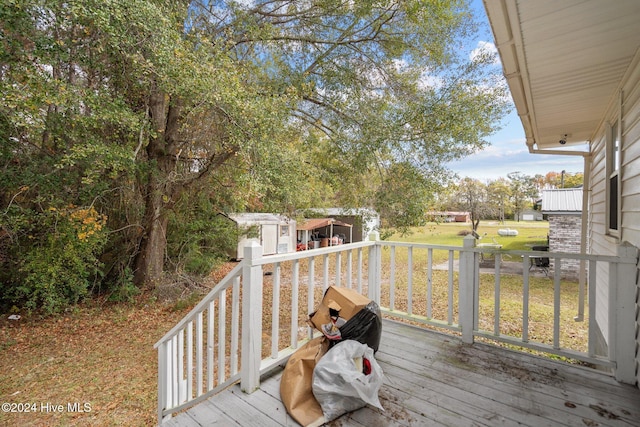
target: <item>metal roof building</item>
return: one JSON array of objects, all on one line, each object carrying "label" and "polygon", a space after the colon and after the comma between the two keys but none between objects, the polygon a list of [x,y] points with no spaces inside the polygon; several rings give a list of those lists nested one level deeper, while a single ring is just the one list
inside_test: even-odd
[{"label": "metal roof building", "polygon": [[543,190],[542,199],[542,210],[543,214],[575,214],[582,211],[582,204],[583,188],[569,188],[567,189],[561,189]]}]

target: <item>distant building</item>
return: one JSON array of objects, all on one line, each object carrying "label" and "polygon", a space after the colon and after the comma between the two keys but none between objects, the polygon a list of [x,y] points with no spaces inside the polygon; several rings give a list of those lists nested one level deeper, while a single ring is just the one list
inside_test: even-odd
[{"label": "distant building", "polygon": [[237,245],[229,249],[228,254],[231,259],[239,260],[244,257],[244,248],[252,239],[257,240],[263,248],[263,255],[269,255],[292,252],[296,251],[296,221],[286,216],[268,213],[233,213],[228,215],[220,214],[224,217],[235,223],[238,231],[238,240]]},{"label": "distant building", "polygon": [[444,211],[432,211],[427,213],[427,220],[435,222],[453,222],[464,223],[471,222],[471,216],[470,212]]},{"label": "distant building", "polygon": [[367,208],[359,208],[355,209],[345,208],[316,208],[309,211],[327,218],[332,218],[342,223],[351,225],[350,236],[347,240],[347,243],[363,241],[367,240],[371,232],[380,228],[380,216],[375,210]]},{"label": "distant building", "polygon": [[545,218],[543,218],[543,214],[541,211],[532,209],[526,209],[516,215],[514,219],[518,221],[541,221]]}]

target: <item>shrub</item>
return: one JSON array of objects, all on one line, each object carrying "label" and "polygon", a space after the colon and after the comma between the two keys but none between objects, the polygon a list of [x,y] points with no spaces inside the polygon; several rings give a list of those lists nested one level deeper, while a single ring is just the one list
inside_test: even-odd
[{"label": "shrub", "polygon": [[106,217],[100,214],[92,207],[82,207],[68,206],[62,210],[52,207],[36,216],[32,234],[26,237],[34,242],[28,246],[19,264],[18,283],[15,289],[14,300],[22,302],[28,310],[40,309],[49,314],[61,311],[69,305],[75,304],[87,295],[94,280],[99,277],[101,264],[97,259],[108,238],[105,227]]}]

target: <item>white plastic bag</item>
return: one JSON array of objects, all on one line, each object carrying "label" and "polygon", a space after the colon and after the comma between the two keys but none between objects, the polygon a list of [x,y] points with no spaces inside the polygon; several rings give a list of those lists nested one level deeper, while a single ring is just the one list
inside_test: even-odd
[{"label": "white plastic bag", "polygon": [[383,381],[383,371],[375,359],[373,350],[366,345],[354,340],[346,340],[338,343],[321,358],[314,369],[312,389],[315,397],[322,409],[326,423],[348,412],[361,408],[368,404],[383,410],[378,397],[378,393]]}]

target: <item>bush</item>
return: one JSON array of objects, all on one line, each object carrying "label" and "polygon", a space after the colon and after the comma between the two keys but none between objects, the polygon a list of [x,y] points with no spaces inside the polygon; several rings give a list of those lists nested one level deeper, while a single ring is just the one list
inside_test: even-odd
[{"label": "bush", "polygon": [[32,243],[25,246],[25,252],[18,263],[17,280],[13,295],[14,302],[22,304],[29,310],[41,309],[46,314],[60,312],[69,305],[77,303],[86,296],[95,280],[99,279],[101,264],[97,259],[108,238],[105,227],[106,217],[100,214],[92,207],[81,207],[69,206],[63,209],[52,208],[35,216],[31,233],[26,236]]},{"label": "bush", "polygon": [[207,276],[218,264],[229,259],[229,249],[237,247],[238,237],[238,231],[233,223],[219,214],[209,201],[203,198],[193,197],[185,200],[173,211],[169,221],[167,241],[167,255],[169,265],[173,267],[173,272],[180,273],[184,272],[200,276]]}]

